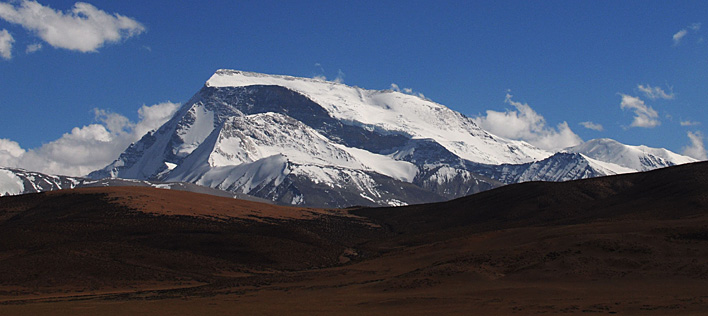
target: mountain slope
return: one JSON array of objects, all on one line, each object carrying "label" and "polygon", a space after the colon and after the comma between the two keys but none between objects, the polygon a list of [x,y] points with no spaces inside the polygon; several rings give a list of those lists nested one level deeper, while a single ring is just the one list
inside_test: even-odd
[{"label": "mountain slope", "polygon": [[28,171],[20,169],[8,168],[0,168],[0,196],[21,194],[74,188],[82,182],[82,178],[73,177],[48,175],[37,172]]},{"label": "mountain slope", "polygon": [[473,167],[475,171],[480,174],[507,184],[535,181],[559,182],[573,180],[628,173],[637,172],[636,170],[610,163],[593,159],[582,154],[561,152],[542,160],[523,164],[504,164],[496,166],[483,166]]}]

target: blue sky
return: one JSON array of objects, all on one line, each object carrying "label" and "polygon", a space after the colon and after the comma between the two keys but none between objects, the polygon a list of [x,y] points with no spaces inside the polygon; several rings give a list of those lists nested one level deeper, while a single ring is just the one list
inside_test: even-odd
[{"label": "blue sky", "polygon": [[[138,1],[88,1],[89,6],[73,1],[12,1],[0,1],[0,164],[11,164],[7,155],[34,154],[44,159],[43,165],[71,157],[57,152],[78,152],[72,144],[88,152],[100,142],[121,139],[110,146],[121,148],[160,121],[176,106],[187,101],[219,67],[306,77],[320,76],[369,89],[388,89],[393,83],[475,118],[485,127],[503,136],[529,140],[560,135],[559,143],[606,137],[628,144],[661,147],[705,158],[702,136],[706,133],[708,72],[708,1],[366,1]],[[25,8],[40,8],[58,19],[33,19]],[[73,23],[91,16],[100,23]],[[89,137],[91,142],[78,144]]]}]

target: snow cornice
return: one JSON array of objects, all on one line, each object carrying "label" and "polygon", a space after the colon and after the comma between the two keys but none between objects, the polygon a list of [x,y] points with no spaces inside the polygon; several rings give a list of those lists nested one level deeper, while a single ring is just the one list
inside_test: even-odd
[{"label": "snow cornice", "polygon": [[218,69],[206,83],[206,86],[211,87],[235,87],[260,84],[264,81],[272,80],[299,81],[324,84],[347,86],[347,85],[338,82],[322,80],[322,79],[299,77],[284,75],[275,75],[229,69]]}]

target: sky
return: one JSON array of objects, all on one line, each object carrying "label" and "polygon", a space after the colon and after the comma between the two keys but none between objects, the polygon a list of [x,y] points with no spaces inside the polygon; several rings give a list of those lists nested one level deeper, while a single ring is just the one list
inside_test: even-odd
[{"label": "sky", "polygon": [[52,1],[0,0],[0,165],[61,174],[81,175],[107,165],[141,135],[165,122],[177,108],[197,92],[217,69],[223,68],[274,74],[325,78],[368,89],[394,89],[423,96],[473,118],[482,127],[500,136],[527,141],[550,151],[597,138],[612,138],[626,144],[660,147],[706,160],[705,138],[708,132],[708,2],[704,1],[330,1],[162,1]]}]

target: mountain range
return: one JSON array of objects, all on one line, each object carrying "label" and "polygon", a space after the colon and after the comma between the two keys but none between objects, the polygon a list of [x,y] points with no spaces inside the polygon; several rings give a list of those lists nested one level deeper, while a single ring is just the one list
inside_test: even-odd
[{"label": "mountain range", "polygon": [[445,202],[398,207],[327,209],[275,205],[151,187],[97,187],[0,197],[0,315],[230,315],[234,314],[281,315],[430,315],[537,315],[584,314],[653,315],[706,315],[708,311],[708,163],[701,162],[636,173],[562,182],[532,182],[513,184]]},{"label": "mountain range", "polygon": [[[106,179],[120,179],[155,182],[190,183],[235,194],[244,194],[283,204],[323,207],[374,206],[393,206],[443,201],[487,190],[507,184],[532,181],[563,181],[649,170],[696,161],[663,149],[625,145],[610,139],[597,139],[554,153],[533,146],[525,142],[505,139],[483,130],[470,118],[425,98],[390,90],[370,90],[322,80],[219,69],[194,96],[166,123],[131,145],[111,164],[88,175],[88,180],[65,179],[52,182],[51,189],[73,187],[77,182]],[[0,195],[37,191],[42,185],[32,184],[9,169],[0,172]],[[18,183],[21,177],[25,189],[7,184]]]}]

